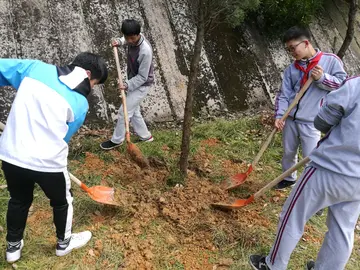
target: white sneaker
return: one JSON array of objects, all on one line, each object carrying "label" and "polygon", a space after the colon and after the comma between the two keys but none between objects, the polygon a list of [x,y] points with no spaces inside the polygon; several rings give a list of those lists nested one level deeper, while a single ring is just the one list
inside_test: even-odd
[{"label": "white sneaker", "polygon": [[21,251],[24,246],[24,241],[22,240],[16,243],[10,242],[7,243],[6,255],[6,258],[7,262],[11,263],[15,262],[20,259],[21,255]]},{"label": "white sneaker", "polygon": [[151,136],[145,139],[141,138],[139,138],[139,142],[150,142],[154,141],[154,139],[152,135]]},{"label": "white sneaker", "polygon": [[86,245],[90,239],[91,239],[92,235],[90,231],[86,231],[78,233],[73,233],[70,238],[69,242],[64,244],[58,243],[56,247],[56,255],[59,256],[64,256],[71,252],[73,249],[77,249],[82,247]]}]

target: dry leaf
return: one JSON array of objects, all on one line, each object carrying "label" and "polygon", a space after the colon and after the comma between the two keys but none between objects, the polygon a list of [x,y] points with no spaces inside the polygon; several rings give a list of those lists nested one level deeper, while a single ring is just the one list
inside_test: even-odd
[{"label": "dry leaf", "polygon": [[274,197],[272,198],[274,202],[278,202],[279,201],[279,197]]}]

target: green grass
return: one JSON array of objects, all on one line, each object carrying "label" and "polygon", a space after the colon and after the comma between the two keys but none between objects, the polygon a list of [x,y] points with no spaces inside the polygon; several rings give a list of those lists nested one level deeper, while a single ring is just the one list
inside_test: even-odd
[{"label": "green grass", "polygon": [[[124,248],[121,244],[114,242],[110,236],[117,233],[132,232],[132,221],[133,214],[124,207],[114,208],[95,203],[84,193],[74,186],[74,232],[88,229],[94,232],[94,237],[87,247],[60,258],[55,258],[55,232],[52,222],[51,208],[47,199],[40,189],[36,187],[34,202],[34,216],[40,212],[48,214],[37,221],[38,226],[28,226],[25,235],[25,246],[22,259],[16,263],[18,269],[118,269],[126,263]],[[220,183],[227,178],[221,166],[223,160],[241,160],[250,163],[271,130],[264,128],[257,117],[248,118],[232,121],[220,120],[194,125],[192,135],[190,161],[194,161],[199,152],[204,151],[214,157],[209,160],[210,173],[204,173],[204,178],[214,183]],[[208,252],[209,263],[215,265],[220,259],[229,258],[233,261],[229,269],[248,269],[248,255],[254,253],[268,253],[274,238],[279,215],[285,197],[275,204],[269,199],[277,195],[275,191],[269,191],[263,202],[264,206],[250,205],[243,211],[253,211],[265,220],[269,220],[270,226],[247,226],[239,224],[233,228],[205,225],[196,229],[211,232],[210,240],[218,251]],[[169,173],[163,187],[159,187],[159,195],[178,183],[184,184],[177,170],[181,137],[181,130],[163,130],[152,130],[155,142],[138,144],[145,156],[155,157],[164,162]],[[182,270],[186,268],[186,263],[168,254],[182,248],[180,244],[168,244],[160,232],[172,225],[160,216],[154,218],[136,239],[141,243],[153,236],[154,269]],[[281,159],[282,151],[280,134],[278,133],[259,163],[260,170],[255,172],[256,179],[250,178],[256,183],[263,186],[281,173]],[[114,156],[109,152],[100,150],[99,144],[104,138],[87,136],[75,141],[71,145],[70,159],[79,163],[70,162],[69,170],[82,169],[74,168],[85,161],[85,152],[90,152],[96,155],[107,165],[114,163]],[[307,260],[315,258],[321,244],[301,240],[293,254],[288,269],[302,269]],[[5,250],[6,218],[7,202],[9,197],[7,189],[0,189],[0,249]],[[315,216],[308,223],[312,228],[312,237],[322,239],[326,231],[326,215],[319,217]],[[360,247],[357,236],[353,253],[346,269],[360,269]],[[80,178],[90,186],[101,184],[101,172],[84,172]],[[253,192],[249,184],[231,193],[234,197],[245,198]],[[96,250],[96,241],[102,241],[102,249],[100,255],[94,258],[89,254],[89,250]],[[5,261],[4,252],[0,253],[0,269],[12,269]],[[105,181],[118,188],[126,188],[110,176]],[[211,146],[203,144],[203,140],[217,139],[218,143]],[[100,211],[103,221],[95,223],[96,215]],[[5,184],[4,178],[0,171],[0,185]],[[224,214],[224,219],[232,219],[231,214]],[[125,147],[121,147],[117,150],[125,154]],[[215,216],[216,210],[210,210]]]}]

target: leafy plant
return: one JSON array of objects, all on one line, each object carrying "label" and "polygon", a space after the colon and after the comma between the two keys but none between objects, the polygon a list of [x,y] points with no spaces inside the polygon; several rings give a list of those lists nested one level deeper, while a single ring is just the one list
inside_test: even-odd
[{"label": "leafy plant", "polygon": [[268,34],[277,34],[282,32],[292,26],[297,25],[306,26],[310,23],[312,19],[321,9],[325,0],[262,0],[258,10],[254,15],[258,17],[258,22],[260,22],[260,26],[265,29]]}]

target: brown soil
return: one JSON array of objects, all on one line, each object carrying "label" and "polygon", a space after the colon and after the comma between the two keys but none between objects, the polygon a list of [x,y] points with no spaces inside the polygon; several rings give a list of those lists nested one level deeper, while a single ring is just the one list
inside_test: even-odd
[{"label": "brown soil", "polygon": [[[101,236],[82,258],[83,263],[89,265],[94,264],[108,242],[117,245],[124,256],[124,263],[120,269],[163,269],[169,266],[181,264],[185,269],[228,269],[234,262],[232,258],[221,257],[219,251],[239,244],[250,247],[263,240],[257,238],[255,231],[259,228],[269,228],[271,222],[260,214],[264,204],[261,200],[248,207],[236,211],[226,212],[212,209],[210,204],[216,202],[230,202],[235,199],[218,184],[211,182],[208,178],[214,168],[210,165],[213,156],[207,152],[206,148],[221,143],[215,139],[210,139],[202,142],[200,149],[191,162],[193,168],[189,172],[185,186],[179,185],[172,187],[166,186],[166,180],[170,172],[161,161],[151,162],[157,166],[152,166],[148,169],[141,169],[124,154],[116,150],[110,152],[115,161],[106,163],[93,153],[86,153],[85,163],[73,162],[75,169],[72,173],[86,182],[86,176],[92,175],[101,176],[101,185],[112,186],[116,188],[116,199],[119,204],[120,216],[114,218],[113,208],[104,207],[103,210],[88,214],[92,225],[89,229]],[[224,175],[231,175],[245,170],[248,164],[229,160],[223,160],[220,169]],[[51,224],[51,212],[36,211],[29,219],[29,223],[35,228],[38,220],[42,220],[44,214]],[[252,192],[258,188],[258,183],[254,184],[250,178],[249,183],[244,183],[244,188]],[[101,263],[105,269],[113,266],[110,260],[105,260]],[[102,228],[107,227],[111,229],[104,234]],[[76,196],[85,196],[80,190]]]}]

